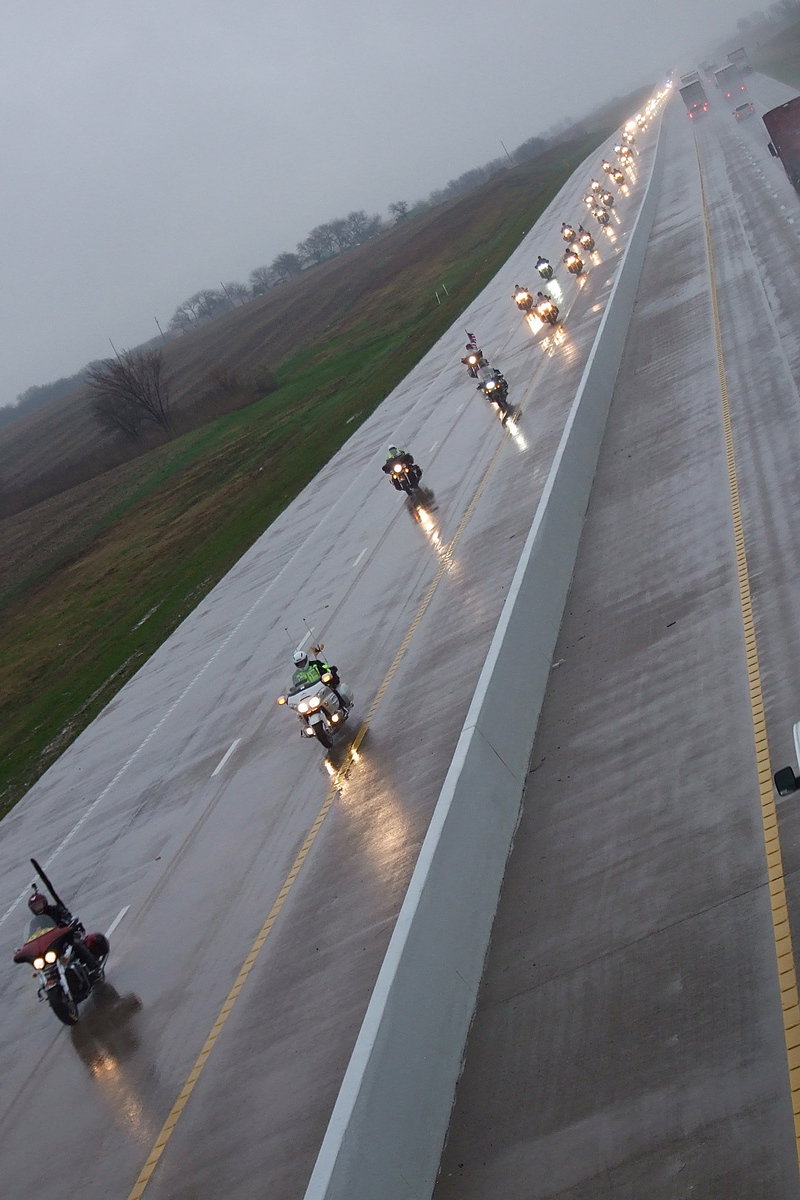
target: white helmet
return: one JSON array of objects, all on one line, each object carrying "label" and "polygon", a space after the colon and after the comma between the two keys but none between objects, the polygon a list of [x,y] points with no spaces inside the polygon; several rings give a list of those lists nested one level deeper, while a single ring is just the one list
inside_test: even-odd
[{"label": "white helmet", "polygon": [[296,666],[303,667],[306,665],[308,660],[307,655],[303,650],[297,649],[293,655],[293,660]]}]

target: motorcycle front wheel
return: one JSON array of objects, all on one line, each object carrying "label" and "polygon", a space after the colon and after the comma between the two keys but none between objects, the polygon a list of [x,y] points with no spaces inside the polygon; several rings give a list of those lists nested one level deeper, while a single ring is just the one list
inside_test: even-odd
[{"label": "motorcycle front wheel", "polygon": [[47,1000],[56,1017],[65,1025],[75,1025],[78,1021],[79,1017],[77,1004],[71,995],[60,986],[51,988],[47,992]]},{"label": "motorcycle front wheel", "polygon": [[332,745],[332,740],[321,724],[319,724],[314,726],[315,735],[320,744],[327,749],[330,749]]}]

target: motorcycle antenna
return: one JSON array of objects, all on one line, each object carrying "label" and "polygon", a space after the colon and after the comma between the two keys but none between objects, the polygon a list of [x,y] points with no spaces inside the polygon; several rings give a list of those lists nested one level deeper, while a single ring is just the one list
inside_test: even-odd
[{"label": "motorcycle antenna", "polygon": [[318,654],[324,647],[324,643],[320,642],[318,643],[314,643],[314,638],[315,636],[312,629],[307,620],[303,616],[302,620],[307,632],[313,648]]},{"label": "motorcycle antenna", "polygon": [[67,909],[67,907],[62,900],[42,867],[33,857],[30,860],[35,870],[42,880],[52,895],[56,903]]}]

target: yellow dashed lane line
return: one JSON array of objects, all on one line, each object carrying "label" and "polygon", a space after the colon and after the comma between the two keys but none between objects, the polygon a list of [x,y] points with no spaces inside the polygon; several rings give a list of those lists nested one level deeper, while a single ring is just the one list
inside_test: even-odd
[{"label": "yellow dashed lane line", "polygon": [[[255,940],[224,1002],[205,1042],[158,1136],[127,1200],[139,1200],[147,1187],[219,1036],[307,857],[339,791],[335,784],[329,791],[278,894],[267,918]],[[455,550],[486,486],[509,435],[508,432],[500,442],[477,487],[451,541],[443,551],[438,569],[406,633],[353,742],[352,751],[357,751],[384,696],[409,647],[415,632],[430,604],[441,580],[451,564]]]},{"label": "yellow dashed lane line", "polygon": [[800,1166],[800,1012],[795,963],[789,923],[783,864],[767,739],[766,725],[757,651],[757,640],[751,600],[743,525],[738,487],[727,381],[723,352],[714,263],[702,171],[698,153],[715,337],[737,568],[745,643],[746,663],[752,713],[757,769],[774,937],[776,951],[798,1162]]}]

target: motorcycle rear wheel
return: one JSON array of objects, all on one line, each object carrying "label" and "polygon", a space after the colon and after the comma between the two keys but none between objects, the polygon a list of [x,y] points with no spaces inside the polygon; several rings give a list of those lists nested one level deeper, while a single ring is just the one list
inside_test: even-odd
[{"label": "motorcycle rear wheel", "polygon": [[47,992],[47,1000],[56,1017],[65,1025],[75,1025],[78,1021],[79,1017],[77,1004],[71,995],[60,986],[51,988]]}]

